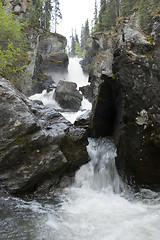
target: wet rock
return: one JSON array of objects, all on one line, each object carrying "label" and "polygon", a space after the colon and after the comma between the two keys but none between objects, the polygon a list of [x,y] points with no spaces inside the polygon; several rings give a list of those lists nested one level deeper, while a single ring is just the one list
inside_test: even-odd
[{"label": "wet rock", "polygon": [[13,194],[19,194],[36,191],[38,189],[43,189],[43,193],[48,192],[50,188],[54,189],[57,184],[59,184],[62,177],[67,176],[68,172],[73,176],[76,169],[83,163],[88,161],[88,158],[85,145],[87,141],[85,130],[71,127],[71,124],[57,112],[53,109],[44,107],[41,103],[28,100],[28,99],[14,88],[11,83],[3,78],[0,78],[0,188]]},{"label": "wet rock", "polygon": [[89,125],[90,125],[91,115],[91,111],[89,110],[87,111],[83,114],[81,115],[77,118],[76,119],[74,123],[75,126],[83,127],[87,129],[88,129]]},{"label": "wet rock", "polygon": [[65,50],[67,43],[67,41],[65,37],[59,34],[53,33],[47,33],[43,34],[39,37],[39,41],[37,49],[37,53],[42,57],[41,68],[42,72],[46,72],[55,70],[58,71],[66,71],[68,66],[68,57],[66,53],[65,54]]},{"label": "wet rock", "polygon": [[33,78],[32,85],[33,83],[32,90],[29,95],[32,93],[40,93],[45,89],[47,89],[47,93],[49,90],[50,89],[54,90],[53,89],[53,85],[54,87],[56,83],[54,81],[51,76],[52,75],[50,75],[46,73],[45,74],[39,73],[40,74],[36,75],[36,78]]},{"label": "wet rock", "polygon": [[[155,69],[156,62],[154,57],[157,53],[157,49],[151,41],[147,43],[143,41],[139,42],[141,49],[138,44],[137,49],[133,49],[132,44],[120,48],[119,57],[117,54],[114,60],[113,69],[117,86],[119,86],[119,91],[117,94],[117,118],[115,124],[115,134],[118,150],[118,155],[116,161],[117,166],[121,175],[125,176],[127,182],[141,186],[148,186],[152,188],[153,185],[160,184],[159,176],[160,172],[158,170],[160,166],[159,162],[160,146],[160,118],[159,120],[160,112],[159,106],[160,104],[160,96],[159,91],[160,85],[159,81],[160,71]],[[145,52],[140,51],[143,48]]]},{"label": "wet rock", "polygon": [[[125,181],[132,185],[136,185],[142,187],[148,187],[152,189],[160,185],[160,164],[159,160],[160,150],[160,95],[159,91],[160,87],[160,72],[159,64],[160,50],[159,45],[160,33],[159,29],[160,24],[159,15],[151,19],[150,30],[151,36],[146,35],[138,30],[136,18],[134,19],[136,28],[132,30],[128,28],[130,21],[124,24],[124,30],[126,34],[125,42],[119,39],[122,37],[120,32],[116,35],[114,41],[117,39],[117,44],[110,45],[115,47],[110,50],[102,51],[103,57],[99,64],[97,63],[97,67],[90,72],[90,81],[94,82],[93,91],[96,97],[92,111],[91,128],[93,136],[99,137],[102,136],[113,136],[117,146],[117,152],[116,165],[119,172]],[[114,48],[113,57],[109,65],[105,64],[105,58],[108,59],[108,53],[111,53]]]},{"label": "wet rock", "polygon": [[93,101],[92,90],[91,86],[89,85],[81,87],[80,86],[79,91],[81,91],[83,95],[83,96],[91,102]]},{"label": "wet rock", "polygon": [[79,91],[76,89],[77,87],[76,83],[66,81],[62,81],[62,79],[58,84],[56,89],[55,92],[54,98],[62,108],[66,109],[70,109],[74,111],[79,110],[80,106],[81,106],[81,102],[83,98]]},{"label": "wet rock", "polygon": [[[68,172],[73,172],[81,165],[86,163],[86,158],[87,160],[88,155],[86,151],[87,139],[87,133],[85,129],[83,128],[74,127],[70,127],[67,131],[65,137],[61,140],[60,141],[60,148],[67,160],[69,165]],[[75,154],[76,152],[76,156]]]}]

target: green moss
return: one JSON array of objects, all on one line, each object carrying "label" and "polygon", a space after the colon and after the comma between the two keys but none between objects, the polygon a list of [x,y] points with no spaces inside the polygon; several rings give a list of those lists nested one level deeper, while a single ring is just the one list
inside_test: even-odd
[{"label": "green moss", "polygon": [[58,64],[62,64],[63,62],[58,60],[52,59],[50,59],[50,63],[51,62]]},{"label": "green moss", "polygon": [[146,36],[148,41],[153,44],[153,40],[154,41],[152,37],[150,36],[152,35],[144,35]]}]

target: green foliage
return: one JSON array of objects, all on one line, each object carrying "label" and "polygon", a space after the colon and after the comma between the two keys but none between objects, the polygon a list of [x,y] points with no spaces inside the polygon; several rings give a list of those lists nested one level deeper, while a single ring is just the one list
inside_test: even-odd
[{"label": "green foliage", "polygon": [[33,2],[29,2],[27,8],[26,16],[26,20],[28,24],[28,26],[33,27],[37,27],[37,28],[41,27],[41,24],[40,19],[42,19],[43,12],[42,11],[42,3],[39,2],[39,4],[37,4],[38,0],[37,2],[36,0],[34,4],[34,0]]},{"label": "green foliage", "polygon": [[97,0],[95,0],[95,5],[94,18],[92,22],[92,31],[91,29],[92,33],[98,31],[98,11]]},{"label": "green foliage", "polygon": [[2,3],[0,3],[0,55],[0,74],[5,77],[13,76],[24,69],[24,62],[22,62],[22,59],[26,51],[26,41],[24,33],[22,32],[24,25],[17,20],[15,18],[13,14],[3,6],[2,7]]},{"label": "green foliage", "polygon": [[84,28],[82,24],[81,35],[81,49],[82,51],[85,50],[88,45],[89,40],[90,38],[90,34],[89,23],[88,18],[85,23],[85,24]]},{"label": "green foliage", "polygon": [[72,30],[71,46],[71,50],[69,54],[71,57],[75,57],[75,56],[79,57],[83,57],[85,55],[86,51],[84,48],[83,50],[79,41],[78,35],[77,35],[76,30],[74,35]]},{"label": "green foliage", "polygon": [[103,15],[102,21],[103,25],[103,29],[105,30],[109,30],[110,28],[116,24],[116,19],[117,17],[115,7],[116,7],[115,2],[115,0],[109,0],[111,1],[107,1],[106,10],[104,14]]},{"label": "green foliage", "polygon": [[136,5],[138,4],[136,3],[140,1],[138,0],[139,1],[133,0],[122,0],[121,5],[121,15],[125,15],[129,14],[129,11]]},{"label": "green foliage", "polygon": [[101,0],[100,5],[99,19],[97,20],[99,20],[98,23],[98,29],[99,31],[103,31],[104,30],[104,26],[103,21],[104,15],[106,11],[106,0]]},{"label": "green foliage", "polygon": [[53,12],[52,17],[54,24],[54,30],[56,34],[57,28],[58,23],[59,25],[59,20],[63,19],[62,18],[62,15],[60,9],[60,5],[59,0],[52,0],[52,14]]},{"label": "green foliage", "polygon": [[72,57],[76,56],[75,48],[76,46],[75,36],[73,35],[73,31],[72,29],[72,33],[71,44],[71,49],[70,54]]},{"label": "green foliage", "polygon": [[75,52],[78,57],[81,57],[81,49],[79,44],[76,40],[75,45]]},{"label": "green foliage", "polygon": [[[93,27],[92,32],[109,30],[110,29],[115,25],[117,20],[121,17],[126,16],[132,14],[134,10],[138,11],[139,15],[140,25],[142,30],[145,30],[148,24],[151,17],[158,13],[160,13],[160,1],[158,0],[107,0],[101,0],[100,3],[100,9],[98,17],[98,21],[97,19],[95,23],[95,17],[97,13],[97,5],[94,6],[96,6],[95,11],[93,22]],[[97,2],[96,0],[95,5]]]},{"label": "green foliage", "polygon": [[33,27],[42,28],[43,28],[49,31],[51,26],[51,22],[53,23],[52,25],[54,25],[54,30],[56,33],[57,25],[59,24],[59,20],[63,19],[62,18],[62,13],[61,15],[59,0],[33,0],[29,3],[28,4],[27,11],[27,15],[26,19],[28,22],[29,26]]}]

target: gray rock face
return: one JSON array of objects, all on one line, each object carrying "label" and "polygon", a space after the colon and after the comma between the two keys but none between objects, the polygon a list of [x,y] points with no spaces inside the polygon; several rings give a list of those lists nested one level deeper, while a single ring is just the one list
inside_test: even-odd
[{"label": "gray rock face", "polygon": [[[9,81],[5,80],[4,78],[0,78],[0,188],[1,188],[13,194],[18,194],[37,191],[48,192],[50,188],[54,188],[60,181],[62,177],[69,174],[74,175],[74,171],[82,164],[88,161],[88,156],[86,150],[87,138],[85,130],[74,127],[58,113],[55,110],[44,107],[40,102],[33,102],[29,100],[12,86]],[[81,148],[81,157],[79,152]]]},{"label": "gray rock face", "polygon": [[82,92],[83,96],[91,102],[93,101],[92,87],[91,89],[90,85],[85,85],[87,86],[80,87],[79,90],[80,91]]},{"label": "gray rock face", "polygon": [[82,127],[88,130],[89,128],[91,117],[91,111],[89,110],[87,111],[83,114],[81,115],[77,118],[76,119],[74,123],[75,126]]},{"label": "gray rock face", "polygon": [[121,48],[119,54],[115,56],[113,67],[116,83],[119,90],[117,93],[115,101],[117,105],[115,105],[117,117],[115,120],[115,137],[117,142],[118,154],[116,161],[117,166],[121,175],[125,175],[127,181],[132,184],[136,184],[141,186],[144,185],[152,187],[152,185],[160,185],[159,174],[159,170],[160,164],[159,160],[160,148],[160,108],[159,110],[160,102],[160,93],[159,95],[160,84],[159,80],[160,72],[155,70],[154,66],[155,64],[152,56],[147,57],[127,50]]},{"label": "gray rock face", "polygon": [[79,110],[80,106],[81,106],[81,102],[83,98],[79,91],[76,89],[77,87],[76,83],[65,81],[60,81],[57,86],[56,90],[55,91],[55,96],[54,94],[55,99],[59,104],[62,108],[66,109],[75,110],[73,111]]},{"label": "gray rock face", "polygon": [[10,1],[7,2],[9,2],[8,4],[8,8],[15,14],[19,15],[25,12],[26,12],[27,6],[29,2],[29,0],[14,0]]},{"label": "gray rock face", "polygon": [[[59,34],[51,33],[41,29],[28,29],[28,38],[30,45],[30,50],[28,53],[30,60],[30,62],[25,72],[22,77],[21,81],[19,83],[18,89],[23,93],[28,96],[30,96],[36,93],[41,93],[45,89],[49,87],[54,81],[54,74],[66,72],[68,68],[68,57],[65,52],[65,48],[67,44],[67,41],[65,37]],[[50,73],[52,73],[53,79],[51,78]]]},{"label": "gray rock face", "polygon": [[[93,136],[114,136],[117,147],[117,154],[116,163],[119,173],[128,183],[139,186],[143,186],[151,188],[155,188],[160,186],[160,163],[159,159],[160,153],[160,91],[159,93],[160,85],[160,69],[159,65],[160,53],[160,30],[160,19],[159,15],[151,19],[150,30],[152,38],[138,32],[138,28],[132,30],[128,29],[124,26],[126,33],[126,41],[118,41],[120,38],[120,33],[116,36],[117,42],[113,56],[112,69],[112,73],[108,75],[107,64],[105,71],[101,71],[101,76],[97,77],[95,73],[99,71],[98,64],[94,74],[91,72],[91,81],[99,82],[98,87],[98,95],[94,103],[92,114],[92,121],[91,126]],[[108,58],[108,54],[106,54],[106,58]],[[100,70],[102,65],[100,64]],[[102,62],[105,63],[104,59]]]},{"label": "gray rock face", "polygon": [[53,33],[46,33],[42,35],[40,35],[38,44],[37,51],[38,55],[42,57],[42,61],[40,65],[42,72],[52,71],[54,70],[59,71],[66,70],[68,66],[68,57],[66,53],[65,54],[65,50],[67,43],[67,39],[63,36],[59,34]]}]

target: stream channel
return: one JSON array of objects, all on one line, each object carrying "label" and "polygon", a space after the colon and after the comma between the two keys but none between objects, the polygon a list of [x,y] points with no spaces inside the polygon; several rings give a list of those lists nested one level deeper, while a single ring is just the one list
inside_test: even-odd
[{"label": "stream channel", "polygon": [[[116,149],[111,138],[95,139],[90,138],[87,150],[90,158],[90,162],[84,165],[77,171],[74,183],[69,187],[53,194],[53,195],[34,198],[27,198],[23,199],[11,197],[4,194],[0,194],[0,239],[7,240],[121,240],[160,240],[160,193],[156,193],[142,188],[140,192],[136,193],[122,182],[117,172],[115,165]],[[77,75],[80,80],[83,74],[77,59],[70,59],[71,63],[68,75],[72,69],[75,76],[74,80],[76,83]],[[37,99],[41,99],[47,105],[56,105],[50,94],[45,91],[41,94],[34,96]],[[83,112],[91,107],[89,103],[84,101],[81,111]],[[76,114],[67,113],[72,123],[76,116],[69,116]],[[87,84],[87,76],[83,76],[83,85]],[[71,75],[69,80],[73,81]]]}]

